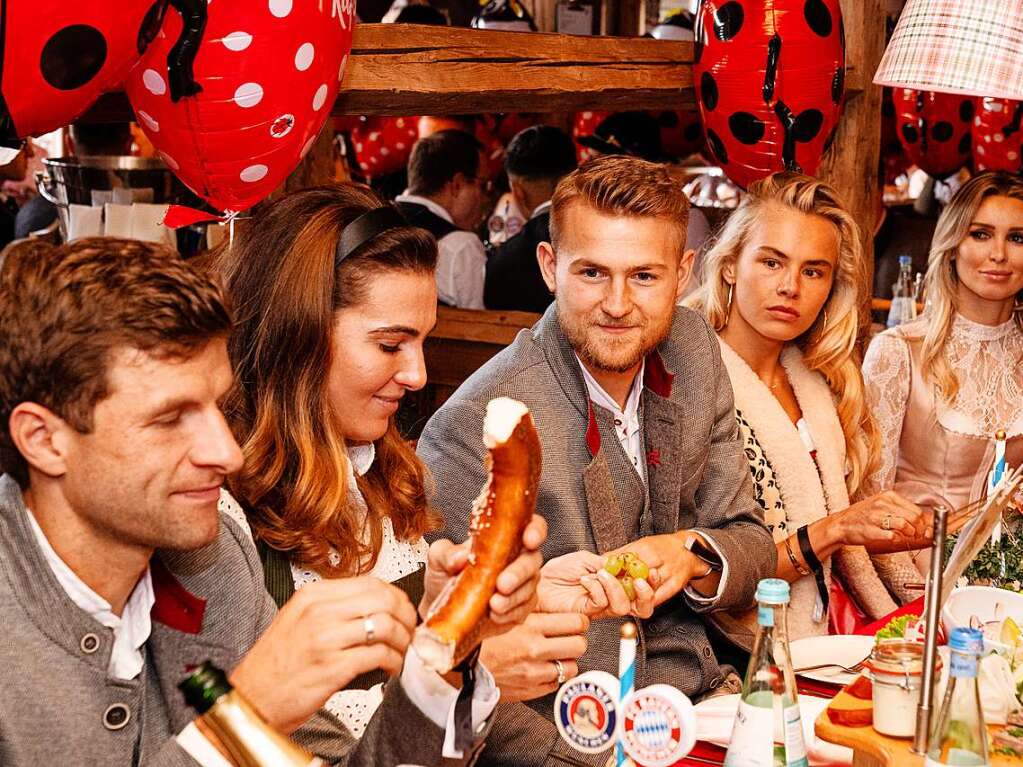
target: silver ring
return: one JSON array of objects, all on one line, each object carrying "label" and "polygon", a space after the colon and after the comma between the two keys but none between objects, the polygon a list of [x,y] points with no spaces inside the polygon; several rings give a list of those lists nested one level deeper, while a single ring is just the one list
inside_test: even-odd
[{"label": "silver ring", "polygon": [[370,644],[374,642],[376,637],[375,629],[375,625],[372,617],[367,616],[364,619],[365,644]]},{"label": "silver ring", "polygon": [[882,529],[887,531],[891,530],[892,515],[887,513],[883,520],[881,525]]},{"label": "silver ring", "polygon": [[563,664],[560,660],[555,659],[553,662],[557,671],[557,683],[560,687],[566,680],[565,671]]}]

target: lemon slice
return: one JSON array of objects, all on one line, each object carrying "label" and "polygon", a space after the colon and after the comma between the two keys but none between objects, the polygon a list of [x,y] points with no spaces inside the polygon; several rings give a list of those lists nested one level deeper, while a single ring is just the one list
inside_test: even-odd
[{"label": "lemon slice", "polygon": [[1011,617],[1007,617],[1003,623],[1000,634],[1000,641],[1005,644],[1012,646],[1019,643],[1022,631],[1019,626]]}]

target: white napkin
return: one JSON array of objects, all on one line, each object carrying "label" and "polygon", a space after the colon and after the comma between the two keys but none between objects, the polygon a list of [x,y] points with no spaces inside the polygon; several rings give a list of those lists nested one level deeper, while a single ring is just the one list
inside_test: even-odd
[{"label": "white napkin", "polygon": [[103,208],[71,203],[68,209],[68,242],[85,237],[100,236],[103,232],[102,216]]},{"label": "white napkin", "polygon": [[[799,697],[801,719],[808,759],[811,765],[850,765],[852,761],[852,750],[817,738],[814,731],[814,723],[830,702],[830,699],[804,695]],[[695,706],[697,721],[697,738],[726,748],[731,740],[732,730],[740,696],[734,694],[714,697],[702,701]]]},{"label": "white napkin", "polygon": [[132,238],[132,210],[131,205],[108,203],[104,205],[104,226],[103,235],[113,237]]},{"label": "white napkin", "polygon": [[162,223],[168,208],[167,204],[134,203],[131,207],[131,237],[139,240],[162,243],[176,249],[176,234],[175,230],[165,227]]}]

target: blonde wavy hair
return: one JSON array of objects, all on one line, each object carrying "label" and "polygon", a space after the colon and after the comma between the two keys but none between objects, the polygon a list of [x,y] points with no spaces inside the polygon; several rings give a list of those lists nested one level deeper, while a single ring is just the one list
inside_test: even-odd
[{"label": "blonde wavy hair", "polygon": [[[942,212],[937,222],[929,255],[928,268],[924,281],[926,298],[929,304],[927,325],[921,349],[921,374],[932,381],[945,402],[953,402],[959,390],[959,380],[949,364],[944,351],[958,307],[958,278],[955,261],[959,246],[968,235],[970,226],[984,200],[992,196],[1004,196],[1023,201],[1023,177],[1002,172],[987,172],[976,176],[965,183],[956,193]],[[1023,332],[1023,312],[1018,311],[1013,314],[1018,328]],[[1023,290],[1017,296],[1017,306],[1023,299]]]},{"label": "blonde wavy hair", "polygon": [[729,287],[724,275],[726,266],[735,264],[766,209],[776,206],[822,217],[834,226],[839,238],[839,252],[832,289],[821,313],[808,330],[793,342],[803,351],[806,366],[823,375],[835,397],[838,416],[845,438],[849,470],[845,480],[851,496],[878,462],[880,450],[876,425],[866,405],[863,382],[856,346],[859,323],[860,287],[863,283],[863,255],[858,226],[833,188],[813,178],[788,172],[773,174],[750,185],[747,195],[730,216],[704,259],[702,284],[684,303],[704,314],[718,332],[727,324],[729,307],[728,297]]}]

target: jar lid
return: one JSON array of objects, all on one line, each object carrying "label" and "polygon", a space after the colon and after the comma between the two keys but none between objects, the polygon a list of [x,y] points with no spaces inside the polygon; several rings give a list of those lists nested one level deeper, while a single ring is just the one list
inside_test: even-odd
[{"label": "jar lid", "polygon": [[[874,673],[916,676],[922,675],[923,669],[924,643],[895,639],[893,640],[881,640],[876,645],[865,665]],[[936,669],[941,668],[941,658],[936,658]]]}]

